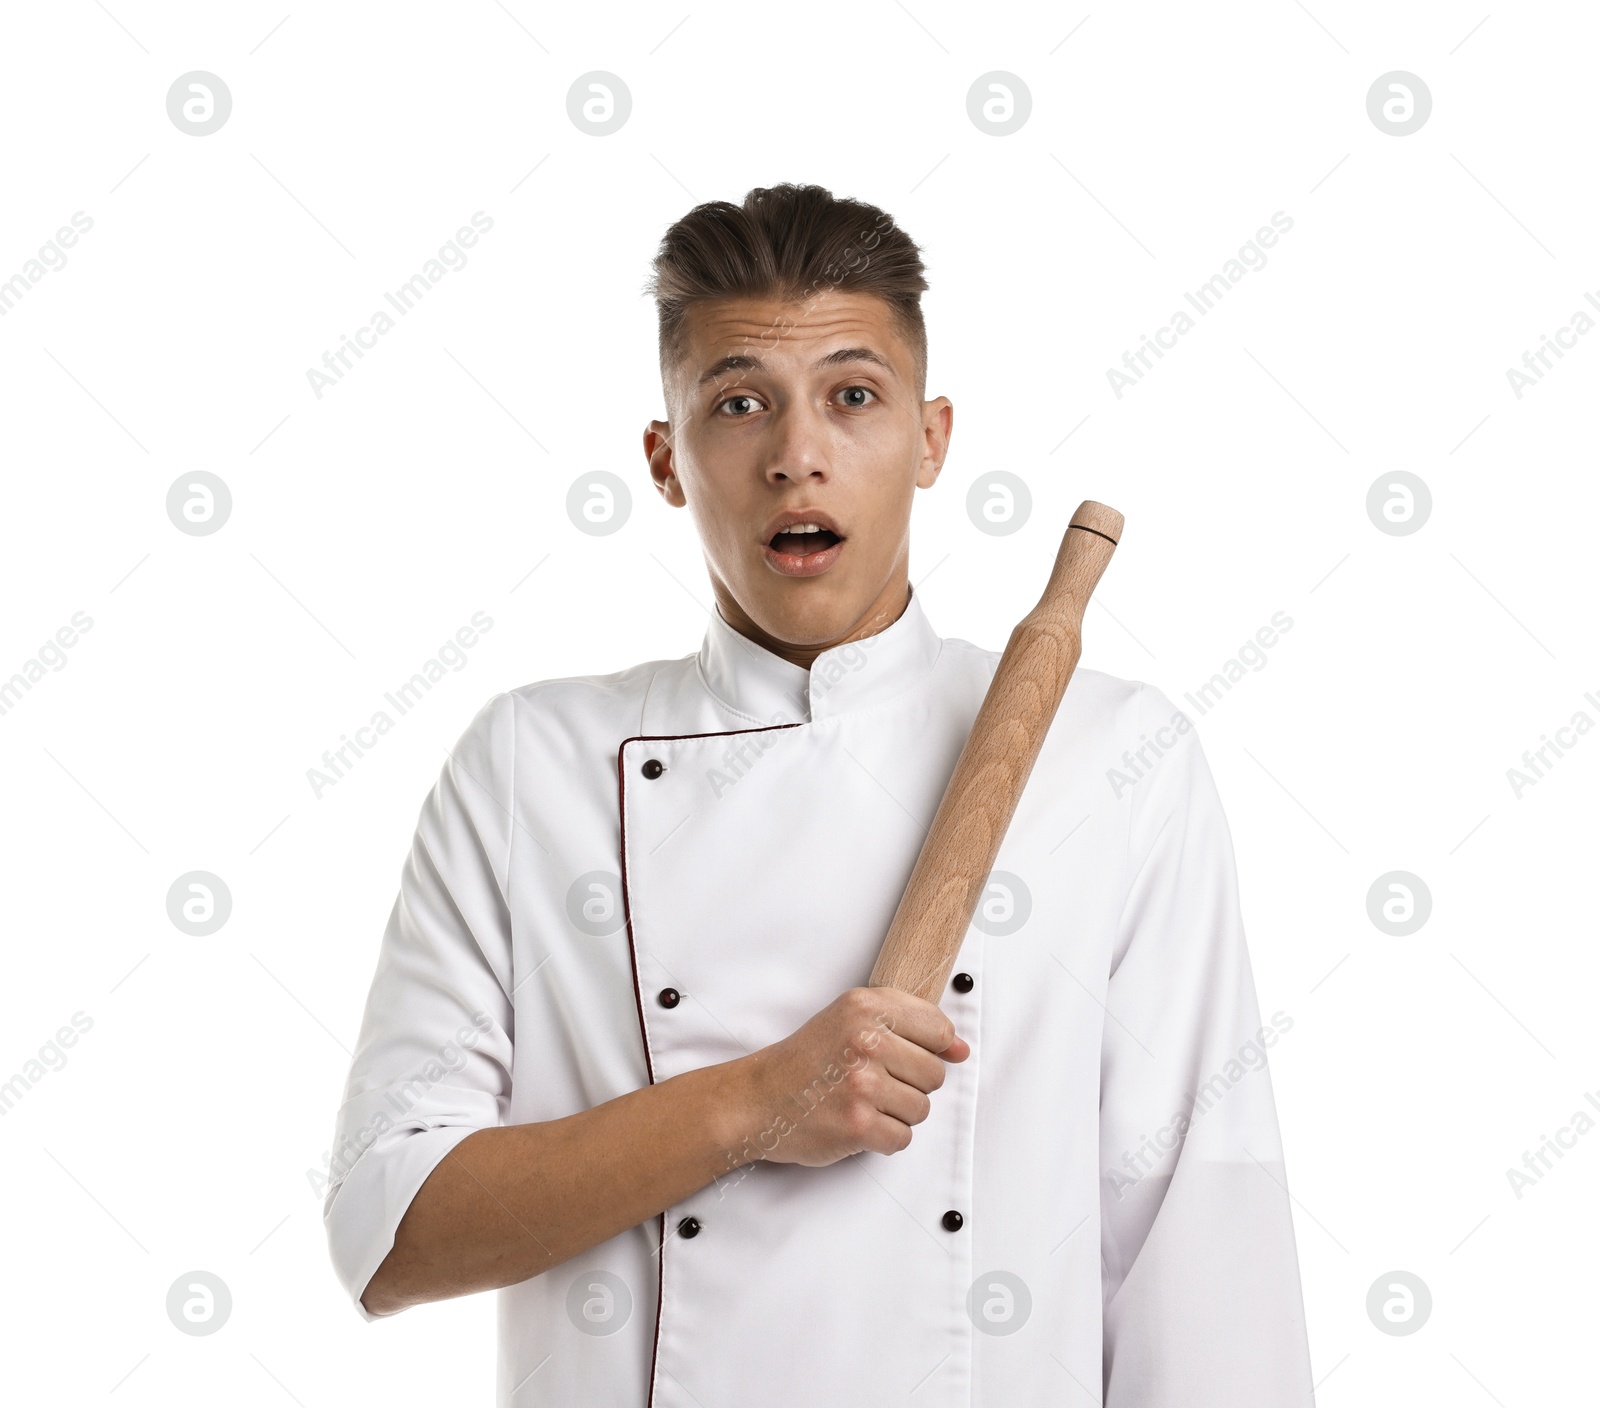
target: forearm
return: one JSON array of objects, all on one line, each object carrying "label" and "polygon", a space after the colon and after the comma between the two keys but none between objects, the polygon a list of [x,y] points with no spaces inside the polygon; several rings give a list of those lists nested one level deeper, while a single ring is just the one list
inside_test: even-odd
[{"label": "forearm", "polygon": [[742,1163],[748,1089],[743,1059],[695,1070],[634,1091],[584,1112],[552,1121],[479,1130],[460,1142],[427,1177],[398,1225],[394,1245],[363,1293],[362,1303],[372,1315],[389,1315],[415,1304],[504,1287],[529,1279],[656,1215]]}]

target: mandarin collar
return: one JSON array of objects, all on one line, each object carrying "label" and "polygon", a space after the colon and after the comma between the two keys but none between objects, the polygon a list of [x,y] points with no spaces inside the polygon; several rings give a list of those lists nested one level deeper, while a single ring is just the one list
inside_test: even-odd
[{"label": "mandarin collar", "polygon": [[906,608],[895,621],[876,634],[823,651],[809,669],[790,662],[739,633],[715,606],[696,662],[707,689],[727,707],[762,724],[809,722],[870,707],[923,682],[932,669],[942,644],[912,588]]}]

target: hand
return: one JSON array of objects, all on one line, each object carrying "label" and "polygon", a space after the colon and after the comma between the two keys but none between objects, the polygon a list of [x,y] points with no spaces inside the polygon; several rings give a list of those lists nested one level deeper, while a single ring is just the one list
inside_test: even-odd
[{"label": "hand", "polygon": [[891,987],[858,987],[847,990],[788,1037],[739,1060],[748,1098],[743,1103],[743,1139],[757,1159],[819,1167],[864,1150],[888,1154],[903,1150],[912,1140],[912,1126],[926,1119],[932,1108],[928,1093],[943,1086],[946,1061],[965,1061],[971,1049],[955,1032],[952,1021],[933,1003]]}]

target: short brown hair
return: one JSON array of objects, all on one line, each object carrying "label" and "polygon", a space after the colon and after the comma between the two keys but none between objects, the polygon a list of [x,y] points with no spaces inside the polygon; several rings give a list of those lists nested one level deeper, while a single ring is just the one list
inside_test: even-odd
[{"label": "short brown hair", "polygon": [[664,385],[687,350],[686,309],[697,303],[742,297],[771,298],[798,305],[833,287],[881,297],[890,307],[896,329],[913,353],[918,400],[925,394],[928,343],[919,297],[928,287],[919,248],[878,206],[834,195],[819,185],[787,183],[748,191],[741,205],[721,200],[699,204],[669,228],[661,242],[646,291],[656,299],[658,318],[658,352]]}]

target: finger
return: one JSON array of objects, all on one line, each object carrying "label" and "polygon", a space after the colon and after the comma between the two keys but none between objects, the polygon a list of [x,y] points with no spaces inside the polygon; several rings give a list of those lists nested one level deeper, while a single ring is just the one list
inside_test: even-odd
[{"label": "finger", "polygon": [[894,1033],[887,1033],[878,1051],[880,1063],[885,1071],[896,1080],[925,1093],[938,1089],[945,1079],[945,1066],[938,1056]]},{"label": "finger", "polygon": [[931,1112],[931,1097],[915,1086],[887,1077],[877,1098],[877,1106],[880,1113],[910,1127],[925,1120]]},{"label": "finger", "polygon": [[944,1050],[955,1040],[955,1030],[951,1019],[933,1003],[895,989],[880,989],[883,1013],[882,1026],[934,1053]]},{"label": "finger", "polygon": [[912,1139],[912,1121],[903,1120],[891,1114],[881,1113],[874,1118],[864,1139],[864,1147],[873,1151],[888,1154],[901,1151]]}]

